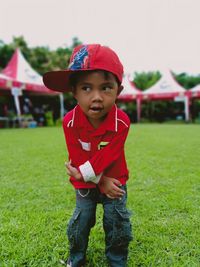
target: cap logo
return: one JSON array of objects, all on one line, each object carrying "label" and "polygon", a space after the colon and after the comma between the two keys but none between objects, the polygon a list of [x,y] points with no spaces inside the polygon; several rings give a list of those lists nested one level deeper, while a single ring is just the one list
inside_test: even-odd
[{"label": "cap logo", "polygon": [[89,56],[87,46],[83,46],[74,56],[71,63],[69,64],[68,69],[72,70],[76,70],[89,68],[89,59],[88,54]]}]

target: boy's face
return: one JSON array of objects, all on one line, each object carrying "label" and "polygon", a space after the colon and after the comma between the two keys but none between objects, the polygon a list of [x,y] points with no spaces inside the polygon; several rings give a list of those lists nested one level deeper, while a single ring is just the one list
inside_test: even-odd
[{"label": "boy's face", "polygon": [[119,86],[114,75],[108,74],[106,78],[105,75],[102,71],[91,72],[91,73],[87,72],[81,76],[76,85],[76,88],[74,88],[74,95],[84,113],[87,117],[91,124],[96,128],[100,125],[100,124],[105,118],[107,114],[111,109],[115,102],[118,95],[124,87]]}]

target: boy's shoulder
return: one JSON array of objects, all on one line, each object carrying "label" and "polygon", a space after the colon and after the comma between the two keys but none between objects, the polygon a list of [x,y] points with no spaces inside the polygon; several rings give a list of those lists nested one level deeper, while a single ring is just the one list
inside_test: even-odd
[{"label": "boy's shoulder", "polygon": [[70,110],[72,111],[66,112],[68,113],[64,116],[63,121],[63,126],[69,127],[73,120],[74,114],[74,109]]},{"label": "boy's shoulder", "polygon": [[127,127],[131,126],[130,125],[130,120],[128,116],[125,112],[118,108],[117,109],[117,120],[118,124],[123,126],[123,125]]}]

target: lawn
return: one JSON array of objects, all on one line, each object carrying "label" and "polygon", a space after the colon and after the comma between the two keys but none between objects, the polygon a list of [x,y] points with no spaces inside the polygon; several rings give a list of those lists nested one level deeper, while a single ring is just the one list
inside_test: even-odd
[{"label": "lawn", "polygon": [[[140,266],[169,266],[192,267],[200,266],[200,134],[200,125],[172,125],[144,124],[132,126],[126,145],[126,152],[130,175],[128,186],[128,206],[133,214],[131,219],[134,231],[134,239],[131,243],[129,257],[129,267]],[[6,129],[0,130],[0,267],[23,266],[46,267],[61,266],[58,260],[67,258],[67,250],[66,225],[73,211],[74,195],[72,187],[69,183],[65,172],[64,163],[66,156],[65,145],[62,128],[50,128],[22,129]],[[97,222],[91,233],[88,251],[88,262],[87,267],[107,267],[104,252],[104,234],[102,228],[102,207],[99,205],[97,212]]]}]

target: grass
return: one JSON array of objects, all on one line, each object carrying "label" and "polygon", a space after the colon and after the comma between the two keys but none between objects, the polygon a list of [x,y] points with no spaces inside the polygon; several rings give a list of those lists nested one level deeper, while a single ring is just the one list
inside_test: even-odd
[{"label": "grass", "polygon": [[[156,124],[146,125],[141,125],[132,126],[126,145],[126,152],[130,174],[130,179],[128,183],[128,207],[133,212],[132,221],[134,232],[134,240],[130,243],[129,267],[140,266],[154,266],[195,267],[200,266],[200,176],[200,145],[199,141],[200,129],[199,125],[160,125]],[[36,267],[61,266],[58,260],[67,258],[67,250],[66,225],[73,211],[74,199],[74,193],[65,173],[64,162],[66,155],[64,138],[61,128],[37,128],[35,129],[8,129],[0,130],[0,266],[32,266]],[[97,222],[91,233],[88,251],[88,267],[107,267],[104,255],[104,236],[101,219],[102,209],[99,205],[97,212]]]}]

